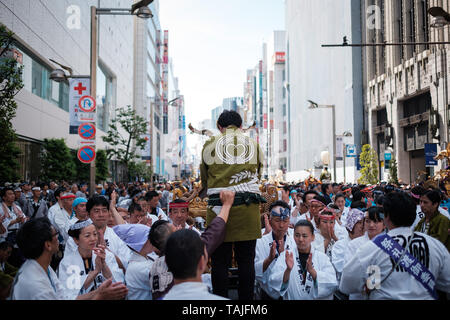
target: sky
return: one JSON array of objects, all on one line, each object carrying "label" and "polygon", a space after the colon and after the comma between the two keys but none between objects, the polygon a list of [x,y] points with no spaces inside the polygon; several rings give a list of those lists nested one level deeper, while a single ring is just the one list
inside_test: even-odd
[{"label": "sky", "polygon": [[195,127],[200,121],[210,118],[212,109],[222,104],[222,98],[243,96],[243,89],[247,70],[255,67],[262,56],[262,43],[268,40],[272,30],[284,30],[284,0],[160,0],[160,20],[162,28],[169,31],[169,56],[173,59],[174,75],[179,78],[179,88],[185,99],[186,126],[191,122]]}]

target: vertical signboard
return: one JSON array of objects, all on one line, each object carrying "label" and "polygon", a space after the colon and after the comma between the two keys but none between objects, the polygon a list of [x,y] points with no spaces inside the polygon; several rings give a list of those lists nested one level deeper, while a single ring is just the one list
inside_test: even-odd
[{"label": "vertical signboard", "polygon": [[426,143],[425,146],[425,166],[428,167],[432,167],[438,165],[438,161],[433,158],[437,156],[437,144],[435,143]]},{"label": "vertical signboard", "polygon": [[79,106],[80,99],[90,93],[90,78],[69,78],[69,117],[70,121],[69,128],[69,134],[78,134],[78,128],[83,122],[87,122],[85,118],[80,120],[80,116],[83,112]]},{"label": "vertical signboard", "polygon": [[342,161],[344,157],[343,152],[343,147],[344,149],[343,142],[343,137],[341,136],[336,136],[336,160],[338,161]]},{"label": "vertical signboard", "polygon": [[163,40],[164,46],[163,56],[162,73],[162,82],[163,86],[162,87],[163,93],[162,91],[163,101],[163,134],[168,134],[168,65],[169,61],[168,48],[168,30],[164,30],[164,36]]}]

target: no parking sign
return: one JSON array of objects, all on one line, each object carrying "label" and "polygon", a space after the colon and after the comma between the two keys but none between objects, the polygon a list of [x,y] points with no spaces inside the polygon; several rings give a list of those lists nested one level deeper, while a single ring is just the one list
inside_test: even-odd
[{"label": "no parking sign", "polygon": [[78,150],[78,151],[77,155],[79,160],[83,163],[87,163],[86,164],[90,163],[95,160],[96,153],[94,147],[87,145],[82,147]]},{"label": "no parking sign", "polygon": [[94,124],[92,123],[84,123],[80,125],[78,129],[78,133],[81,138],[89,140],[94,139],[95,139],[96,129]]}]

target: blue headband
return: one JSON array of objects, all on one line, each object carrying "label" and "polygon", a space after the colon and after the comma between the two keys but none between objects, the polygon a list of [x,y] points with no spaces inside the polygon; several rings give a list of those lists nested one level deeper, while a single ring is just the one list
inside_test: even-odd
[{"label": "blue headband", "polygon": [[290,209],[288,208],[280,208],[280,213],[275,212],[277,211],[272,210],[271,213],[272,216],[279,217],[283,220],[289,218],[290,214]]}]

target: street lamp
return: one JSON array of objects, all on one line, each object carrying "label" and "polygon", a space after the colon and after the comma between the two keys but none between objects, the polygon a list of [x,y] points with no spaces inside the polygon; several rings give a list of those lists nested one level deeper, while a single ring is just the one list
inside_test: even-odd
[{"label": "street lamp", "polygon": [[173,99],[168,102],[168,105],[171,105],[175,107],[178,107],[178,103],[175,101],[180,99],[183,97],[178,97],[174,99]]},{"label": "street lamp", "polygon": [[[153,17],[153,16],[150,10],[147,6],[155,0],[141,0],[131,6],[131,9],[117,8],[98,8],[94,6],[90,6],[91,12],[91,26],[90,49],[90,68],[91,90],[91,95],[95,100],[96,96],[96,81],[97,69],[98,51],[97,53],[98,38],[97,15],[135,15],[141,18],[147,19]],[[95,181],[95,161],[90,163],[90,196],[94,195]]]},{"label": "street lamp", "polygon": [[332,112],[332,121],[333,129],[332,127],[333,139],[333,171],[334,179],[335,183],[337,181],[336,168],[336,126],[335,109],[335,105],[320,105],[310,100],[306,100],[310,103],[310,105],[307,109],[327,108],[331,108]]},{"label": "street lamp", "polygon": [[[52,59],[48,59],[52,62],[60,66],[60,67],[65,70],[58,69],[54,69],[50,74],[49,79],[59,83],[61,82],[65,82],[70,78],[89,78],[89,75],[73,75],[73,69],[69,67],[62,64]],[[69,72],[69,75],[65,75],[67,74],[63,71],[66,70]]]},{"label": "street lamp", "polygon": [[439,7],[432,7],[428,10],[428,14],[429,14],[434,17],[431,21],[430,26],[433,28],[441,28],[445,26],[450,24],[450,14],[446,12],[443,8]]}]

